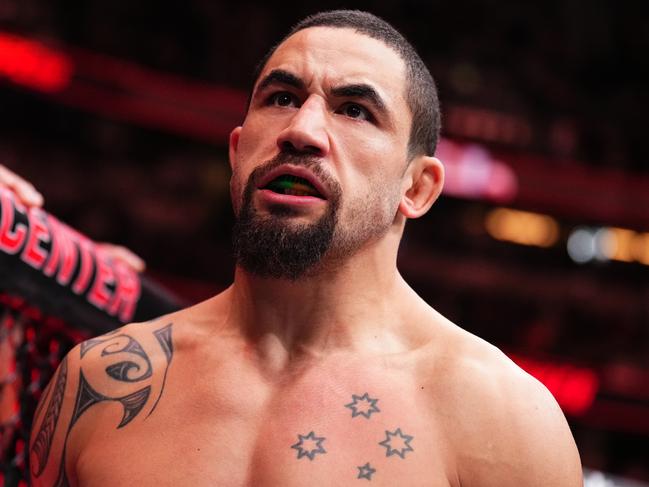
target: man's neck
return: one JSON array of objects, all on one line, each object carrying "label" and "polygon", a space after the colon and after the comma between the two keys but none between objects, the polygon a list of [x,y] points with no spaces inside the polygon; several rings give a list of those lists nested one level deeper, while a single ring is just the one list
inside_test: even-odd
[{"label": "man's neck", "polygon": [[295,359],[317,358],[338,351],[350,350],[368,352],[397,352],[408,348],[401,335],[404,310],[415,295],[398,273],[396,266],[396,253],[381,247],[356,254],[346,262],[315,275],[296,280],[259,278],[237,267],[233,286],[227,292],[230,297],[231,317],[253,343],[257,344],[263,355],[268,355],[270,363],[286,365]]}]

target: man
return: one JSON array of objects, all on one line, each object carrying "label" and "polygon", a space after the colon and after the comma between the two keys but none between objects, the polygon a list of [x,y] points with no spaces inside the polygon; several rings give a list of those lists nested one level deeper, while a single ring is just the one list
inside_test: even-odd
[{"label": "man", "polygon": [[399,275],[396,266],[397,249],[407,219],[425,215],[441,191],[444,167],[433,155],[439,126],[436,94],[430,75],[411,47],[392,27],[368,13],[340,11],[320,14],[303,20],[266,58],[255,81],[245,122],[230,135],[231,193],[237,220],[234,236],[237,264],[233,286],[210,300],[148,323],[130,325],[77,346],[62,362],[37,411],[30,446],[31,473],[34,486],[344,486],[367,482],[388,486],[582,486],[579,456],[563,415],[548,391],[493,347],[451,323],[421,300]]}]

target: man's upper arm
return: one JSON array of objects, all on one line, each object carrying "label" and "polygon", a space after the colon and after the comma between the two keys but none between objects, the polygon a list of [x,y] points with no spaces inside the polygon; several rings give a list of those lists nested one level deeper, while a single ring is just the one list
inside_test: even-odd
[{"label": "man's upper arm", "polygon": [[492,397],[486,419],[490,423],[491,437],[485,439],[492,449],[490,461],[473,471],[469,477],[461,480],[464,487],[583,487],[582,471],[579,454],[565,417],[552,395],[540,382],[518,369],[507,367],[505,372],[495,374],[495,393],[500,397]]},{"label": "man's upper arm", "polygon": [[[88,454],[92,438],[99,431],[113,431],[142,420],[156,409],[165,387],[167,372],[173,357],[172,325],[169,321],[155,320],[147,323],[127,325],[104,335],[90,339],[78,345],[64,358],[43,395],[35,414],[30,442],[30,474],[34,487],[75,484],[79,456]],[[110,408],[110,414],[102,414],[108,410],[96,404],[119,404],[121,408]]]},{"label": "man's upper arm", "polygon": [[461,361],[453,377],[453,385],[455,410],[451,413],[457,416],[457,420],[450,424],[449,434],[452,439],[457,456],[457,471],[459,484],[464,487],[583,487],[580,457],[572,435],[562,411],[549,391],[538,381],[523,371],[494,347],[480,346],[478,352]]},{"label": "man's upper arm", "polygon": [[520,472],[525,476],[527,484],[511,483],[501,485],[517,485],[571,487],[582,487],[583,483],[580,457],[570,429],[562,412],[551,393],[539,382],[525,374],[525,378],[519,379],[522,383],[516,391],[517,397],[513,402],[512,414],[517,417],[516,428],[511,431],[510,450],[512,455],[520,454]]},{"label": "man's upper arm", "polygon": [[44,392],[34,415],[29,447],[30,463],[30,476],[33,487],[58,485],[57,479],[64,474],[64,448],[75,400],[75,393],[79,379],[78,352],[76,347],[64,357]]}]

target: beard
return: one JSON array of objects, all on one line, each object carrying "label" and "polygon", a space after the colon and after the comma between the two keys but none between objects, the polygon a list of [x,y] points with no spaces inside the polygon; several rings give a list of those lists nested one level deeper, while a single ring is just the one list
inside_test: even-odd
[{"label": "beard", "polygon": [[[318,160],[308,156],[283,152],[252,172],[245,186],[242,200],[233,231],[233,243],[235,256],[238,264],[245,270],[260,277],[296,280],[315,268],[330,248],[337,225],[342,191],[339,184],[323,170]],[[261,179],[272,170],[283,164],[292,164],[310,169],[327,189],[329,196],[325,213],[315,223],[294,223],[289,220],[296,213],[289,207],[279,205],[271,207],[268,215],[260,215],[255,208],[253,202],[253,195]]]},{"label": "beard", "polygon": [[[334,266],[351,256],[367,241],[385,235],[389,229],[397,209],[399,199],[396,193],[391,196],[388,188],[378,188],[375,198],[361,198],[348,209],[349,219],[352,223],[348,229],[339,224],[342,194],[341,185],[323,169],[319,160],[302,153],[283,152],[254,170],[246,183],[233,231],[233,242],[235,257],[239,266],[248,272],[260,277],[295,280],[313,275],[325,269],[327,265]],[[281,205],[271,206],[267,215],[260,215],[253,205],[253,195],[263,177],[282,164],[290,164],[310,169],[324,186],[329,194],[326,212],[315,223],[296,223],[289,220],[297,214],[292,208]]]}]

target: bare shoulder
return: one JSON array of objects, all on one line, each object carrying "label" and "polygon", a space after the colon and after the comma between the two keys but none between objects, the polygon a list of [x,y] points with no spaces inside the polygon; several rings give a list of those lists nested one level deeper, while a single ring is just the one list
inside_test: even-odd
[{"label": "bare shoulder", "polygon": [[66,357],[69,366],[78,372],[81,386],[92,387],[91,382],[111,396],[120,396],[132,390],[135,385],[150,388],[154,387],[149,382],[165,371],[171,363],[174,355],[174,332],[177,327],[172,318],[167,316],[150,322],[128,324],[103,335],[86,340],[75,347]]},{"label": "bare shoulder", "polygon": [[[79,452],[79,446],[89,439],[98,428],[123,428],[151,414],[164,392],[166,376],[174,357],[173,322],[167,317],[150,322],[127,325],[100,336],[84,341],[72,349],[63,359],[43,395],[34,416],[29,452],[32,484],[36,486],[67,485],[74,479],[74,464]],[[100,409],[94,406],[100,403],[110,403],[120,406],[110,408],[110,414],[97,414]]]},{"label": "bare shoulder", "polygon": [[149,417],[155,415],[159,404],[163,403],[167,392],[168,377],[172,375],[184,349],[191,349],[195,343],[201,340],[206,328],[221,316],[218,300],[213,299],[148,322],[128,324],[103,335],[91,338],[77,345],[65,356],[43,394],[34,416],[29,448],[31,481],[33,486],[76,485],[77,463],[82,460],[84,450],[99,438],[104,441],[108,436],[136,429]]},{"label": "bare shoulder", "polygon": [[583,485],[579,455],[565,417],[552,395],[541,383],[521,369],[496,347],[444,320],[440,325],[442,346],[437,346],[431,357],[430,379],[435,384],[431,388],[435,407],[439,408],[446,433],[456,452],[458,475],[463,486],[539,486],[575,487]]}]

